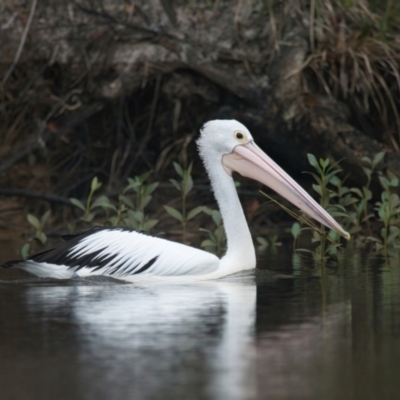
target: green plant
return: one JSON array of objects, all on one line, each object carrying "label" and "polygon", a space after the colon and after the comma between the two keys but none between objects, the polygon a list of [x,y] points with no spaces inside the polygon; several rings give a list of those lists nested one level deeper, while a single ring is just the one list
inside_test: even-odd
[{"label": "green plant", "polygon": [[394,247],[399,245],[399,241],[400,231],[399,227],[400,205],[400,201],[399,196],[395,192],[399,184],[399,180],[395,178],[389,181],[388,178],[380,177],[381,184],[384,189],[381,195],[381,200],[376,203],[375,209],[383,225],[380,232],[381,236],[381,242],[375,240],[377,248],[387,250],[389,246]]},{"label": "green plant", "polygon": [[266,250],[269,246],[269,244],[268,240],[261,236],[255,237],[258,244],[258,250],[262,251]]},{"label": "green plant", "polygon": [[75,198],[70,198],[71,203],[80,209],[85,213],[80,219],[85,222],[90,222],[94,220],[95,214],[94,210],[97,208],[108,209],[116,210],[114,205],[112,205],[109,199],[105,196],[101,196],[97,198],[97,199],[93,201],[93,194],[103,185],[99,181],[97,177],[94,177],[91,183],[90,191],[87,199],[85,204],[79,200]]},{"label": "green plant", "polygon": [[[145,173],[128,179],[128,184],[118,197],[119,201],[116,211],[116,215],[110,217],[107,222],[108,223],[113,226],[117,226],[121,224],[131,228],[143,231],[149,233],[154,226],[158,223],[158,219],[152,219],[145,213],[145,209],[150,202],[153,194],[159,184],[157,181],[149,184],[144,184],[153,171],[149,171]],[[134,200],[127,194],[132,191],[136,194]]]},{"label": "green plant", "polygon": [[[342,171],[338,169],[335,169],[336,165],[330,165],[329,159],[324,159],[320,158],[319,162],[314,155],[308,154],[308,160],[311,166],[313,166],[317,173],[307,172],[318,182],[312,185],[313,189],[320,195],[320,205],[329,213],[334,217],[338,219],[347,217],[346,209],[343,205],[336,203],[332,203],[332,199],[337,198],[337,194],[331,191],[327,186],[338,180],[337,175]],[[322,224],[320,230],[313,232],[313,242],[318,243],[318,246],[314,249],[314,253],[318,261],[322,263],[327,255],[331,255],[336,254],[337,250],[340,246],[339,235],[331,230],[327,235],[324,225],[323,227]]]},{"label": "green plant", "polygon": [[256,237],[256,240],[259,245],[258,246],[258,250],[262,251],[268,248],[268,247],[273,250],[272,251],[276,252],[277,248],[277,246],[281,246],[283,244],[277,240],[279,240],[279,236],[276,234],[269,234],[266,238],[261,236]]},{"label": "green plant", "polygon": [[[151,200],[153,193],[158,186],[158,182],[147,184],[145,182],[153,171],[149,171],[145,173],[128,179],[128,184],[118,196],[118,206],[114,205],[107,196],[103,195],[94,200],[94,194],[102,186],[97,177],[93,178],[87,200],[83,202],[75,198],[71,198],[71,203],[84,212],[83,216],[79,219],[87,223],[91,223],[96,215],[95,210],[100,208],[106,214],[107,218],[104,224],[111,226],[125,226],[142,231],[149,232],[158,222],[158,220],[149,218],[145,213],[145,209]],[[75,224],[69,224],[69,229],[71,233],[75,228]],[[134,201],[128,193],[133,191],[134,193]]]},{"label": "green plant", "polygon": [[223,225],[223,221],[220,212],[217,210],[213,210],[207,207],[202,207],[202,211],[211,217],[217,227],[213,231],[202,228],[199,230],[208,234],[208,238],[202,241],[201,247],[208,251],[212,252],[220,256],[224,254],[226,250],[227,242],[225,233]]},{"label": "green plant", "polygon": [[174,162],[173,165],[176,172],[180,178],[179,182],[174,179],[170,179],[170,181],[174,186],[181,194],[181,211],[167,205],[163,205],[168,214],[180,222],[182,227],[182,239],[183,243],[187,243],[186,238],[186,232],[187,222],[203,211],[204,207],[200,206],[194,208],[188,212],[186,203],[188,194],[190,193],[193,188],[193,181],[191,176],[192,166],[192,162],[188,168],[184,170],[178,163]]},{"label": "green plant", "polygon": [[367,178],[367,183],[361,189],[357,188],[352,188],[351,191],[356,194],[357,194],[359,198],[359,202],[354,204],[355,210],[355,217],[354,221],[359,231],[362,223],[367,223],[372,216],[373,215],[368,213],[368,206],[372,198],[372,192],[370,189],[371,182],[372,180],[372,176],[376,167],[382,160],[385,154],[384,152],[377,153],[372,160],[368,157],[363,157],[362,160],[365,164],[363,170]]},{"label": "green plant", "polygon": [[[40,219],[32,214],[28,214],[27,217],[28,222],[33,226],[36,230],[34,237],[42,246],[47,242],[47,237],[44,232],[44,228],[51,214],[51,210],[49,210],[44,213]],[[31,247],[30,243],[25,243],[21,250],[21,255],[23,259],[26,259],[29,255]]]},{"label": "green plant", "polygon": [[298,222],[294,222],[291,228],[291,233],[293,237],[293,249],[295,250],[297,246],[297,242],[301,232],[301,224]]}]

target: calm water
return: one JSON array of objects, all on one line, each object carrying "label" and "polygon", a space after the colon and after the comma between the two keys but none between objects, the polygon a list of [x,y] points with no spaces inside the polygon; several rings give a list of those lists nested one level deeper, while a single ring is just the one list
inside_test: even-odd
[{"label": "calm water", "polygon": [[383,259],[363,256],[351,251],[338,267],[318,271],[311,264],[292,256],[290,249],[279,249],[276,255],[261,254],[258,267],[271,271],[227,281],[177,285],[138,286],[107,279],[64,281],[50,281],[27,278],[21,279],[9,273],[0,272],[0,399],[175,399],[368,399],[400,399],[400,258]]}]

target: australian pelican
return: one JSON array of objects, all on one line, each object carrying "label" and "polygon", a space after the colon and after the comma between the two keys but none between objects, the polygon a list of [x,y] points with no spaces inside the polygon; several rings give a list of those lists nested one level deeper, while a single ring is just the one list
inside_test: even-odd
[{"label": "australian pelican", "polygon": [[267,185],[317,221],[348,239],[350,235],[286,173],[256,145],[251,134],[244,125],[235,120],[215,120],[206,123],[197,142],[199,152],[209,176],[221,213],[227,238],[227,251],[222,260],[208,252],[125,228],[112,227],[98,227],[76,235],[67,237],[66,241],[53,248],[34,255],[24,261],[9,261],[4,267],[14,266],[32,273],[40,277],[50,277],[64,279],[79,276],[106,275],[129,281],[171,279],[166,277],[178,277],[193,280],[202,280],[215,279],[246,270],[254,269],[256,265],[256,257],[251,235],[239,200],[232,176],[233,171]]}]

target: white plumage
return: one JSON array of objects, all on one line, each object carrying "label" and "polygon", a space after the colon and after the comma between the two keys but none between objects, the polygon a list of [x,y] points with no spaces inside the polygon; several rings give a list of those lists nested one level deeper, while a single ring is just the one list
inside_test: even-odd
[{"label": "white plumage", "polygon": [[250,133],[245,126],[234,120],[217,120],[206,123],[202,129],[198,144],[199,152],[209,176],[221,213],[227,238],[227,253],[221,260],[207,252],[184,245],[123,228],[96,228],[76,236],[54,248],[35,255],[25,261],[14,261],[6,263],[6,267],[14,266],[23,269],[41,277],[49,277],[65,279],[75,276],[108,275],[129,281],[156,280],[202,280],[215,279],[245,270],[254,269],[256,264],[255,252],[250,232],[231,176],[233,171],[257,180],[272,188],[315,219],[347,238],[349,234],[294,181],[256,145]]}]

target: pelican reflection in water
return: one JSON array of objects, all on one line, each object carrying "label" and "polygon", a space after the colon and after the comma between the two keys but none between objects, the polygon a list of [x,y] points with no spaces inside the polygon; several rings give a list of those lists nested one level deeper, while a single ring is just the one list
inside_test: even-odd
[{"label": "pelican reflection in water", "polygon": [[[37,286],[28,288],[25,293],[26,306],[33,315],[39,315],[42,320],[63,321],[64,330],[58,345],[61,349],[59,356],[63,361],[60,373],[74,385],[80,387],[99,373],[101,377],[101,391],[109,391],[110,399],[122,390],[126,393],[125,399],[135,395],[139,398],[160,398],[161,393],[168,393],[170,397],[182,398],[196,388],[216,399],[232,399],[255,398],[256,384],[254,338],[256,288],[252,275],[241,279],[182,284],[142,285],[104,284],[92,286],[81,285],[67,286]],[[67,373],[67,363],[77,350],[76,367]],[[63,343],[63,337],[68,337],[68,343]],[[88,387],[93,390],[92,382]]]}]

